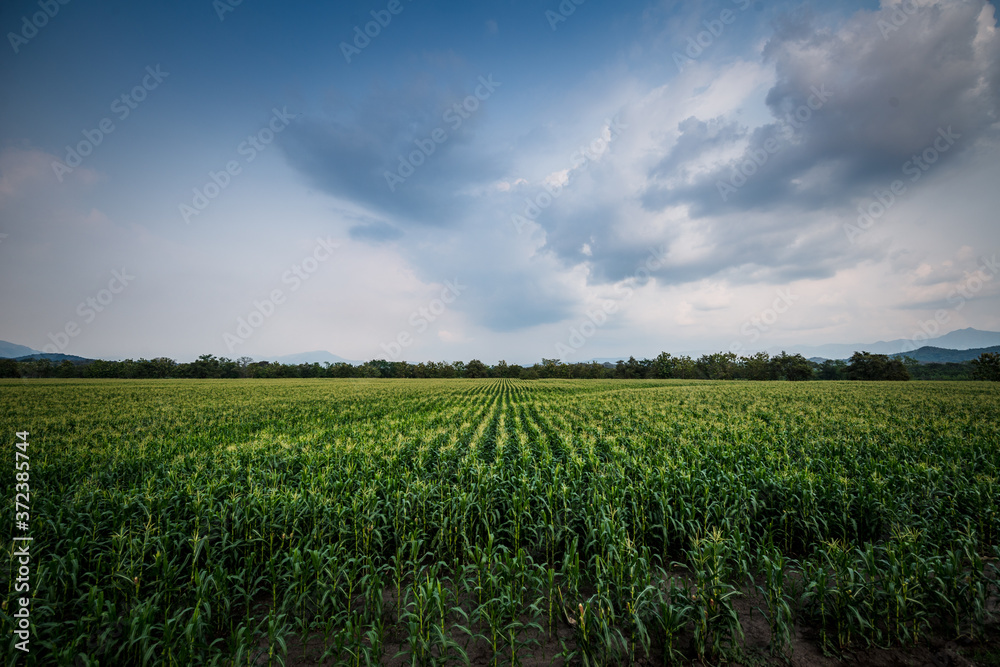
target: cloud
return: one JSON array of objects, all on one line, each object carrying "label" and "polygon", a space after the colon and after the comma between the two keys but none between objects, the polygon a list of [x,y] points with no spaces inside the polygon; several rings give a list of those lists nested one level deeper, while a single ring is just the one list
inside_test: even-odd
[{"label": "cloud", "polygon": [[377,243],[390,241],[398,239],[403,235],[402,231],[384,222],[380,221],[362,225],[355,225],[349,229],[349,234],[352,239]]},{"label": "cloud", "polygon": [[[764,100],[774,120],[751,130],[720,119],[706,121],[690,118],[680,126],[681,134],[665,160],[649,171],[650,183],[642,201],[652,210],[682,203],[690,205],[693,216],[709,216],[730,211],[795,206],[810,210],[842,204],[849,198],[899,177],[902,165],[936,141],[940,130],[950,128],[960,139],[940,161],[947,162],[996,130],[1000,85],[1000,47],[992,5],[980,1],[938,0],[919,4],[918,11],[901,23],[898,3],[885,3],[877,12],[859,12],[837,30],[813,27],[810,15],[795,15],[780,23],[761,54],[775,69],[776,81]],[[736,156],[703,163],[726,144],[739,150]],[[725,195],[720,185],[745,180],[733,176],[742,170],[747,182]],[[695,179],[682,178],[695,164],[703,170]]]},{"label": "cloud", "polygon": [[[448,109],[469,94],[469,76],[461,86],[441,74],[395,90],[374,86],[355,104],[330,115],[307,118],[282,137],[289,163],[325,192],[369,211],[371,219],[350,228],[350,238],[374,244],[390,242],[425,281],[459,278],[470,285],[469,295],[454,305],[474,325],[502,333],[560,322],[577,314],[595,292],[634,277],[656,248],[666,248],[651,277],[655,290],[712,281],[720,287],[705,298],[683,300],[684,320],[727,309],[731,286],[829,280],[853,268],[886,258],[890,243],[873,236],[857,246],[846,242],[842,228],[859,199],[899,177],[902,164],[949,128],[961,138],[939,162],[950,165],[994,136],[1000,76],[1000,48],[992,6],[980,0],[930,0],[885,38],[879,22],[892,21],[898,6],[886,2],[878,11],[860,11],[844,20],[798,12],[785,15],[744,60],[720,52],[719,63],[707,56],[667,80],[635,81],[609,95],[600,75],[581,82],[571,96],[604,110],[617,106],[623,129],[594,156],[580,162],[566,146],[589,145],[607,136],[607,125],[527,121],[505,136],[483,131],[491,101],[453,130],[443,120]],[[436,128],[445,128],[448,138],[394,189],[385,181]],[[520,238],[508,220],[553,190]],[[750,173],[727,191],[720,189],[742,167]]]},{"label": "cloud", "polygon": [[461,193],[471,185],[496,181],[504,170],[489,148],[477,143],[476,128],[486,116],[492,90],[481,82],[489,77],[473,77],[460,83],[424,74],[398,90],[374,86],[359,103],[328,117],[306,116],[282,134],[282,145],[291,164],[327,193],[362,205],[372,212],[393,216],[399,226],[453,227],[461,217],[463,209],[469,205],[469,197]]},{"label": "cloud", "polygon": [[[55,156],[34,148],[7,147],[0,152],[0,207],[16,199],[37,196],[42,189],[52,191],[59,186],[53,170],[52,163],[60,159]],[[100,179],[97,171],[84,167],[78,167],[64,176],[67,190],[72,184],[91,186]]]},{"label": "cloud", "polygon": [[726,149],[745,139],[748,130],[737,122],[720,117],[703,122],[692,115],[677,125],[680,135],[670,153],[652,170],[651,175],[655,177],[672,177],[683,182],[690,169],[703,154]]},{"label": "cloud", "polygon": [[802,12],[785,16],[761,50],[762,65],[773,68],[774,79],[761,102],[771,119],[755,123],[756,91],[748,87],[722,105],[705,105],[704,111],[680,115],[745,64],[738,62],[716,67],[702,62],[700,71],[680,76],[671,85],[669,107],[650,93],[640,106],[651,116],[675,120],[676,132],[647,126],[635,132],[656,142],[615,156],[617,170],[648,164],[642,172],[625,179],[642,210],[623,197],[594,200],[605,192],[600,185],[568,215],[544,221],[549,248],[568,260],[578,257],[579,246],[593,234],[593,280],[608,281],[624,279],[653,242],[667,243],[671,250],[655,276],[662,284],[683,284],[711,276],[735,283],[827,278],[844,269],[885,255],[886,245],[848,246],[840,227],[858,200],[900,178],[903,165],[950,131],[955,144],[937,157],[945,165],[995,137],[1000,47],[992,4],[940,0],[928,3],[884,39],[879,24],[893,19],[896,5],[887,5],[875,12],[860,11],[836,28],[819,27],[817,17]]},{"label": "cloud", "polygon": [[[527,181],[511,174],[496,150],[478,132],[491,100],[470,101],[470,95],[489,93],[485,84],[496,80],[484,74],[458,86],[425,79],[420,85],[394,90],[375,88],[342,118],[307,118],[286,132],[284,147],[290,164],[327,193],[368,211],[347,231],[352,239],[375,244],[399,240],[398,250],[426,281],[456,279],[470,286],[468,294],[457,301],[454,308],[471,316],[474,323],[496,331],[512,331],[558,321],[567,316],[572,301],[561,283],[550,275],[558,269],[546,251],[533,258],[518,255],[523,240],[516,237],[509,223],[509,212],[515,211]],[[387,186],[386,172],[400,174],[399,164],[431,139],[436,129],[447,136],[394,190]]]}]

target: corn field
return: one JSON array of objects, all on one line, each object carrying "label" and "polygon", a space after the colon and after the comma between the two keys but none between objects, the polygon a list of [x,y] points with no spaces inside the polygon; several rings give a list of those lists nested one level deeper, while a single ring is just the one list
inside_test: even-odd
[{"label": "corn field", "polygon": [[[281,665],[309,661],[330,665],[708,664],[740,659],[746,600],[767,619],[773,654],[787,657],[795,628],[807,628],[831,656],[854,647],[913,646],[932,636],[976,640],[996,618],[1000,579],[1000,393],[987,383],[723,383],[692,381],[341,380],[185,381],[13,381],[0,383],[4,442],[27,429],[32,438],[32,651],[28,657],[9,646],[7,664],[110,665]],[[11,639],[14,549],[8,528],[2,628],[5,645]],[[9,517],[14,515],[14,463],[0,467]]]}]

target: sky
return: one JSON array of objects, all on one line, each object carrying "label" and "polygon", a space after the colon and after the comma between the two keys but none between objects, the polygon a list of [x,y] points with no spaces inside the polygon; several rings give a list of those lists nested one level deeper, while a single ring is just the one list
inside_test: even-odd
[{"label": "sky", "polygon": [[13,0],[0,13],[0,339],[42,350],[107,359],[169,357],[185,362],[203,354],[260,359],[321,349],[348,359],[565,361],[698,350],[746,353],[785,346],[917,338],[969,327],[1000,331],[999,159],[1000,42],[995,5],[983,0],[836,2],[513,0],[466,3],[405,0],[282,3],[270,0],[124,1]]}]

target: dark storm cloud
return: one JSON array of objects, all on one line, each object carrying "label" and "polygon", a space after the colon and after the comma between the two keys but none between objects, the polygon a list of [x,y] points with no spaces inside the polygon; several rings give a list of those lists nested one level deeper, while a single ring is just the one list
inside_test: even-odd
[{"label": "dark storm cloud", "polygon": [[496,160],[481,148],[475,149],[476,128],[485,116],[493,81],[487,76],[469,83],[466,90],[451,86],[445,89],[426,79],[405,89],[374,91],[357,105],[329,118],[305,118],[283,136],[283,146],[290,163],[318,187],[332,195],[359,203],[374,211],[394,216],[398,223],[446,227],[454,225],[469,202],[468,197],[457,192],[470,185],[496,178],[502,171]]},{"label": "dark storm cloud", "polygon": [[[721,135],[695,140],[709,125],[691,118],[681,125],[681,137],[666,159],[649,172],[652,182],[643,197],[643,204],[654,211],[671,204],[688,203],[694,215],[705,216],[736,210],[765,209],[793,204],[808,210],[840,205],[900,177],[903,164],[934,143],[942,129],[960,137],[941,159],[942,163],[974,145],[980,137],[995,130],[1000,76],[1000,43],[993,32],[979,30],[977,18],[985,3],[954,0],[923,6],[901,23],[890,8],[857,14],[839,31],[808,27],[808,16],[795,17],[780,26],[763,51],[765,61],[774,63],[777,80],[765,99],[775,121],[752,132],[741,157],[717,166],[689,182],[673,183],[668,178],[684,174],[686,160],[696,160],[719,146]],[[753,172],[743,185],[736,172]],[[741,139],[740,131],[728,132],[734,144]],[[720,184],[736,185],[734,192]],[[748,164],[756,158],[756,170]]]},{"label": "dark storm cloud", "polygon": [[703,121],[692,116],[681,122],[678,126],[680,134],[671,152],[650,172],[655,177],[678,175],[685,176],[685,166],[688,161],[695,159],[710,150],[728,146],[734,142],[742,140],[746,136],[747,130],[735,122],[719,118]]},{"label": "dark storm cloud", "polygon": [[[485,74],[466,85],[437,90],[429,80],[412,89],[376,91],[337,118],[313,119],[301,123],[283,145],[290,163],[324,192],[360,205],[374,215],[365,215],[349,229],[350,238],[375,244],[406,238],[398,247],[426,281],[455,280],[468,287],[452,308],[469,314],[474,321],[495,331],[513,331],[562,320],[570,314],[573,302],[562,285],[551,281],[551,263],[526,261],[513,270],[506,245],[513,241],[508,221],[500,214],[519,206],[513,196],[491,187],[507,173],[479,135],[494,90],[504,84]],[[400,169],[401,156],[413,169]],[[417,150],[423,155],[415,160],[409,159]]]},{"label": "dark storm cloud", "polygon": [[472,279],[474,289],[469,292],[475,295],[465,310],[484,326],[494,331],[503,332],[514,331],[533,326],[561,321],[573,314],[574,301],[567,296],[563,290],[549,282],[544,276],[527,272],[505,272],[491,271],[490,275]]},{"label": "dark storm cloud", "polygon": [[[837,28],[829,28],[808,11],[791,12],[777,24],[762,53],[764,64],[774,66],[775,81],[764,100],[773,120],[754,128],[729,116],[684,118],[638,186],[620,178],[621,162],[596,163],[570,177],[566,193],[536,220],[546,234],[546,248],[568,266],[587,260],[592,284],[633,277],[650,256],[650,245],[663,244],[673,249],[684,243],[681,225],[662,225],[656,242],[640,243],[620,232],[630,224],[629,192],[634,193],[646,214],[654,215],[670,207],[685,206],[688,217],[698,220],[697,245],[705,251],[666,261],[650,272],[662,283],[675,285],[719,275],[738,283],[827,278],[856,263],[878,257],[884,247],[847,245],[840,225],[830,223],[854,208],[852,202],[903,177],[904,164],[927,147],[948,145],[937,162],[945,164],[995,130],[997,101],[998,42],[987,15],[981,26],[978,20],[984,2],[922,2],[918,11],[901,22],[891,6],[876,12],[859,12]],[[586,243],[590,254],[580,253]]]},{"label": "dark storm cloud", "polygon": [[[349,230],[352,238],[375,244],[407,237],[402,251],[425,279],[460,277],[471,289],[455,306],[488,330],[511,331],[562,320],[574,312],[574,298],[554,274],[585,263],[591,285],[653,275],[661,285],[681,285],[716,276],[735,284],[822,280],[885,252],[881,245],[850,246],[837,219],[852,208],[852,201],[899,178],[902,164],[946,132],[956,138],[941,163],[974,146],[996,123],[998,52],[996,34],[976,22],[984,3],[955,0],[927,0],[916,14],[884,36],[879,21],[891,20],[892,8],[857,13],[833,29],[808,12],[789,13],[776,25],[759,58],[774,71],[774,82],[763,101],[772,119],[762,125],[746,121],[754,114],[684,118],[668,142],[621,153],[616,139],[604,153],[568,170],[556,197],[534,218],[545,240],[532,259],[510,263],[513,250],[496,230],[510,231],[509,215],[524,211],[526,201],[554,183],[523,185],[512,158],[554,141],[552,127],[542,122],[503,143],[492,144],[479,131],[490,101],[454,128],[446,121],[445,112],[471,92],[459,86],[440,87],[426,80],[405,90],[376,89],[353,106],[329,117],[306,119],[283,138],[290,163],[328,194],[360,204],[381,221],[364,221]],[[439,128],[448,137],[408,175],[399,165]],[[666,208],[682,206],[670,213],[671,224],[654,221]],[[740,181],[732,177],[750,163],[753,172]],[[624,122],[644,123],[625,107]],[[651,165],[636,178],[635,161]],[[655,225],[656,234],[636,233],[644,225]],[[402,182],[387,183],[386,172],[404,177]]]}]

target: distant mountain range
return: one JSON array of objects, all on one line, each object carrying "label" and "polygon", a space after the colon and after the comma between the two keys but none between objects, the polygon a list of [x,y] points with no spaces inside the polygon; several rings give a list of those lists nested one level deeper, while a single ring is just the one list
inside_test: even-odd
[{"label": "distant mountain range", "polygon": [[[891,355],[904,354],[912,357],[919,348],[928,347],[950,350],[969,350],[1000,346],[1000,332],[983,331],[972,328],[953,331],[940,337],[915,342],[910,339],[900,339],[870,343],[840,344],[831,344],[816,346],[788,346],[781,348],[791,353],[798,353],[808,358],[837,359],[848,359],[854,352],[865,351],[870,353]],[[780,352],[781,349],[774,348],[774,353]]]},{"label": "distant mountain range", "polygon": [[17,361],[28,361],[40,359],[47,359],[57,364],[63,361],[69,361],[75,364],[88,363],[96,360],[73,355],[69,355],[57,353],[35,353],[14,358]]},{"label": "distant mountain range", "polygon": [[38,354],[39,352],[29,347],[12,343],[5,341],[0,341],[0,358],[16,358],[29,355]]},{"label": "distant mountain range", "polygon": [[309,364],[318,363],[322,364],[327,363],[333,364],[340,363],[346,363],[354,365],[359,365],[364,362],[349,360],[326,351],[313,351],[309,352],[272,357],[268,357],[257,360],[258,361],[265,360],[288,365]]},{"label": "distant mountain range", "polygon": [[70,355],[58,353],[47,353],[36,350],[29,347],[5,341],[0,340],[0,359],[5,358],[14,359],[18,361],[27,361],[39,359],[48,359],[57,364],[65,360],[75,363],[86,363],[94,360],[74,355]]},{"label": "distant mountain range", "polygon": [[[609,364],[613,366],[617,364],[617,361],[622,360],[624,361],[628,359],[628,357],[606,357],[602,358],[594,358],[587,360],[582,363],[596,363],[604,365]],[[567,363],[577,363],[571,361],[561,360]]]},{"label": "distant mountain range", "polygon": [[[863,351],[894,356],[909,356],[923,363],[961,362],[974,359],[984,352],[1000,352],[1000,332],[983,331],[972,328],[966,328],[920,342],[920,346],[911,339],[899,339],[872,343],[834,344],[815,346],[782,346],[766,350],[774,355],[786,350],[790,354],[798,353],[814,361],[821,362],[826,359],[848,359],[854,352]],[[260,358],[255,361],[265,360],[290,365],[321,363],[345,363],[356,365],[364,362],[347,359],[323,350]],[[0,358],[27,359],[47,358],[56,363],[66,360],[79,363],[91,360],[72,355],[44,353],[25,346],[0,340]],[[589,360],[603,364],[614,364],[625,356],[597,358]],[[685,354],[694,357],[700,356],[702,352],[682,352],[674,356]]]},{"label": "distant mountain range", "polygon": [[[0,358],[9,358],[21,361],[46,358],[55,363],[59,363],[66,359],[75,363],[94,361],[83,357],[58,353],[45,353],[22,345],[0,340]],[[280,356],[256,358],[255,361],[270,361],[290,365],[321,363],[346,363],[357,365],[364,362],[349,360],[325,351],[307,352]]]},{"label": "distant mountain range", "polygon": [[[801,354],[808,359],[820,363],[827,359],[849,359],[855,352],[866,351],[873,354],[902,355],[918,358],[916,353],[922,348],[955,351],[979,351],[973,355],[964,354],[952,355],[948,359],[961,357],[963,361],[977,358],[983,351],[994,351],[989,349],[1000,345],[1000,332],[983,331],[971,328],[954,331],[936,338],[916,341],[909,339],[900,339],[870,343],[838,344],[829,344],[816,346],[796,345],[786,345],[770,347],[765,350],[772,355],[777,355],[784,351],[790,354]],[[692,350],[677,352],[672,352],[673,356],[689,356],[693,358],[719,351],[720,350]],[[590,359],[585,362],[609,363],[613,365],[619,360],[629,359],[627,355],[623,357],[607,357]],[[920,363],[931,363],[923,360],[925,356],[929,359],[935,355],[930,352],[920,354]],[[749,354],[752,350],[742,354]]]},{"label": "distant mountain range", "polygon": [[962,350],[955,350],[926,346],[914,351],[892,355],[896,357],[911,357],[922,364],[931,363],[959,363],[975,359],[984,353],[1000,353],[1000,346]]}]

